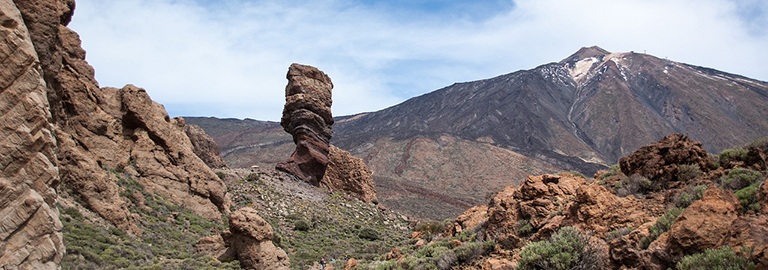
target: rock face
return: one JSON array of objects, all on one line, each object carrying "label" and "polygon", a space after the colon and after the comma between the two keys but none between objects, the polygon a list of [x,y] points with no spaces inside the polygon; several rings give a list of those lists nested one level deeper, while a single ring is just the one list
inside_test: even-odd
[{"label": "rock face", "polygon": [[[632,197],[620,198],[595,182],[587,182],[584,178],[565,175],[551,175],[529,176],[519,188],[510,186],[498,193],[488,205],[488,219],[485,225],[486,235],[493,235],[506,248],[512,250],[520,247],[528,241],[537,241],[548,237],[562,227],[567,226],[575,227],[583,231],[590,231],[599,237],[615,229],[631,227],[636,228],[643,224],[653,220],[653,204],[643,206],[641,202]],[[461,216],[472,214],[468,212]]]},{"label": "rock face", "polygon": [[211,168],[215,169],[227,167],[226,163],[223,160],[220,155],[220,151],[218,146],[216,143],[203,129],[196,125],[186,124],[185,127],[185,133],[189,138],[193,146],[193,152],[207,165]]},{"label": "rock face", "polygon": [[94,70],[85,60],[85,51],[81,48],[78,35],[67,27],[74,9],[74,0],[1,0],[0,5],[0,59],[2,66],[0,73],[0,111],[3,115],[0,157],[2,172],[0,180],[0,240],[0,268],[9,269],[23,268],[36,269],[56,268],[64,253],[59,217],[56,206],[59,183],[85,206],[116,226],[134,234],[141,234],[138,216],[127,211],[130,200],[119,195],[126,181],[133,180],[144,186],[146,191],[163,196],[212,220],[220,220],[222,213],[228,212],[229,202],[224,184],[193,151],[193,145],[185,133],[183,119],[171,119],[161,105],[152,101],[145,90],[129,85],[122,88],[100,88],[94,77]]},{"label": "rock face", "polygon": [[0,114],[3,118],[0,122],[0,182],[0,244],[0,269],[56,269],[65,252],[61,231],[62,227],[57,206],[57,189],[60,182],[56,160],[56,145],[46,92],[46,85],[38,56],[34,49],[30,35],[21,14],[11,0],[0,0]]},{"label": "rock face", "polygon": [[15,1],[30,31],[35,50],[40,57],[53,122],[56,127],[57,151],[61,179],[67,188],[81,197],[86,206],[117,226],[133,233],[139,233],[136,217],[127,210],[128,200],[119,196],[121,179],[130,177],[146,187],[149,192],[170,198],[173,202],[191,209],[204,217],[214,220],[220,219],[222,212],[228,211],[229,203],[223,183],[194,153],[192,144],[184,132],[183,120],[170,118],[161,105],[152,101],[144,89],[129,85],[121,89],[111,88],[100,89],[93,76],[94,70],[85,60],[85,51],[81,48],[78,35],[65,26],[72,14],[73,1],[45,0]]},{"label": "rock face", "polygon": [[619,163],[621,167],[621,171],[628,176],[636,174],[652,179],[656,181],[667,182],[676,180],[679,165],[692,164],[696,164],[704,173],[715,168],[714,163],[708,158],[706,150],[703,149],[700,142],[691,140],[686,136],[680,133],[676,133],[665,137],[659,141],[642,147],[631,155],[621,158]]},{"label": "rock face", "polygon": [[246,207],[238,210],[232,213],[229,218],[230,226],[230,231],[224,232],[224,239],[237,256],[242,266],[246,269],[289,269],[290,263],[286,253],[272,243],[273,232],[272,228],[264,219],[260,217],[255,209]]},{"label": "rock face", "polygon": [[370,202],[376,199],[376,192],[374,183],[372,177],[372,172],[361,159],[353,156],[348,152],[331,145],[329,149],[329,162],[324,175],[320,182],[320,186],[324,186],[332,190],[338,190],[343,191],[365,202]]},{"label": "rock face", "polygon": [[285,131],[292,134],[296,149],[288,160],[278,163],[276,168],[294,175],[312,184],[317,186],[324,175],[328,162],[329,146],[332,135],[332,125],[334,121],[331,112],[333,85],[330,78],[324,73],[316,68],[309,66],[292,63],[287,74],[288,84],[285,91],[286,95],[286,102],[281,120],[281,124]]},{"label": "rock face", "polygon": [[691,254],[701,252],[708,248],[714,248],[728,236],[733,222],[738,216],[739,202],[731,192],[714,187],[707,190],[702,199],[693,203],[680,215],[670,229],[666,238],[667,252],[671,257],[679,257],[685,254]]}]

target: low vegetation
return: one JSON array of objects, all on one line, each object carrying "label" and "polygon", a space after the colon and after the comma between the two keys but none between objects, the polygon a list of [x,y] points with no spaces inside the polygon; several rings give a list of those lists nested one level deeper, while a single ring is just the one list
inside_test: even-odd
[{"label": "low vegetation", "polygon": [[720,177],[719,181],[722,188],[734,191],[734,194],[739,201],[742,207],[742,212],[753,211],[759,211],[760,207],[757,196],[760,185],[764,179],[764,175],[760,172],[745,168],[734,168],[726,175]]},{"label": "low vegetation", "polygon": [[747,259],[736,254],[730,246],[724,246],[719,249],[708,249],[701,253],[685,256],[676,266],[676,270],[751,270],[756,268],[755,264]]},{"label": "low vegetation", "polygon": [[376,205],[364,203],[338,192],[328,193],[325,189],[314,187],[297,181],[289,184],[302,187],[301,195],[277,186],[293,180],[276,180],[267,174],[252,173],[241,179],[228,181],[234,204],[233,209],[248,206],[255,208],[263,218],[271,224],[275,233],[273,240],[275,244],[285,250],[290,258],[292,269],[306,269],[314,264],[322,261],[341,269],[346,258],[354,258],[361,263],[370,262],[395,247],[403,244],[409,231],[407,221],[401,216],[392,212],[377,209]]},{"label": "low vegetation", "polygon": [[[62,269],[240,269],[239,261],[220,262],[211,257],[198,254],[193,245],[201,238],[225,229],[227,224],[213,222],[199,216],[190,210],[177,205],[166,198],[145,192],[143,186],[134,180],[119,173],[121,187],[124,189],[120,194],[135,203],[128,209],[141,218],[140,228],[143,233],[139,236],[131,235],[120,229],[85,217],[77,208],[69,207],[61,210],[61,220],[64,226],[63,233],[67,253],[62,260]],[[141,206],[136,203],[140,193],[145,203]]]},{"label": "low vegetation", "polygon": [[376,261],[363,265],[361,269],[392,270],[407,270],[414,269],[437,270],[446,270],[461,264],[467,264],[491,252],[495,245],[495,241],[482,241],[478,236],[479,227],[471,230],[467,230],[452,237],[441,238],[425,244],[423,240],[415,239],[411,239],[404,246],[397,248],[396,254],[389,254],[394,257],[387,259],[386,255],[378,257]]},{"label": "low vegetation", "polygon": [[607,257],[590,240],[588,236],[583,234],[576,229],[571,227],[563,227],[549,239],[545,241],[533,242],[525,246],[520,253],[520,259],[518,262],[518,270],[538,269],[603,269]]}]

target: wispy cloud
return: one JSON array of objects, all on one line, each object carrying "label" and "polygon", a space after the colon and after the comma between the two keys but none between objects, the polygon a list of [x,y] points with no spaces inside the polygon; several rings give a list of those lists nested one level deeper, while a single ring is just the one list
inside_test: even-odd
[{"label": "wispy cloud", "polygon": [[284,101],[285,72],[290,63],[296,62],[318,66],[335,81],[333,114],[338,115],[377,110],[455,82],[487,78],[560,60],[583,46],[598,45],[610,51],[643,51],[673,60],[710,67],[768,81],[768,50],[768,22],[766,1],[686,0],[672,1],[650,0],[611,1],[607,0],[570,1],[543,0],[499,1],[365,1],[343,0],[299,1],[254,0],[227,1],[157,0],[78,0],[72,27],[81,34],[88,61],[96,68],[96,77],[103,86],[119,86],[132,83],[144,88],[173,115],[204,115],[272,120],[279,119]]}]

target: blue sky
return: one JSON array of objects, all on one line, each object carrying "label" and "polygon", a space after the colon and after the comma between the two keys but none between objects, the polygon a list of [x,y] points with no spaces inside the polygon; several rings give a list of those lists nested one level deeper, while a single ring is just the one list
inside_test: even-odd
[{"label": "blue sky", "polygon": [[171,116],[209,116],[279,120],[284,102],[285,73],[292,62],[316,66],[327,73],[335,83],[333,115],[344,115],[381,109],[454,83],[488,78],[561,60],[583,46],[597,45],[614,52],[640,51],[677,61],[704,66],[768,81],[768,0],[556,0],[408,1],[318,0],[314,1],[278,0],[241,0],[219,1],[189,0],[77,0],[75,15],[70,26],[81,35],[89,63],[95,67],[97,79],[102,86],[120,87],[129,83],[145,88],[154,100],[164,105]]}]

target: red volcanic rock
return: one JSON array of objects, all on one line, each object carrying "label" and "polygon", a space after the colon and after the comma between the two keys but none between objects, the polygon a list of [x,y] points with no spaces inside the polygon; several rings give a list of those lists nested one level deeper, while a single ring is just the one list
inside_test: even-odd
[{"label": "red volcanic rock", "polygon": [[292,174],[305,181],[317,186],[323,177],[328,163],[329,145],[332,134],[332,126],[334,122],[331,112],[332,99],[331,97],[333,85],[330,78],[326,74],[314,67],[292,63],[287,74],[288,84],[286,88],[286,102],[281,120],[281,124],[285,131],[292,134],[296,149],[288,160],[283,161],[277,164],[276,168]]},{"label": "red volcanic rock", "polygon": [[668,232],[668,253],[673,256],[679,256],[683,254],[691,254],[703,251],[708,248],[716,248],[720,242],[728,236],[733,221],[737,219],[738,211],[740,207],[738,201],[732,192],[720,189],[715,187],[710,187],[705,193],[703,198],[689,206],[677,219]]},{"label": "red volcanic rock", "polygon": [[659,141],[642,147],[631,155],[620,159],[619,163],[622,171],[625,175],[630,176],[636,174],[649,178],[650,180],[657,181],[664,183],[676,180],[679,165],[694,164],[698,165],[702,171],[706,172],[715,168],[714,163],[708,159],[707,151],[702,148],[701,143],[691,140],[686,136],[679,133],[674,133],[663,138]]}]

